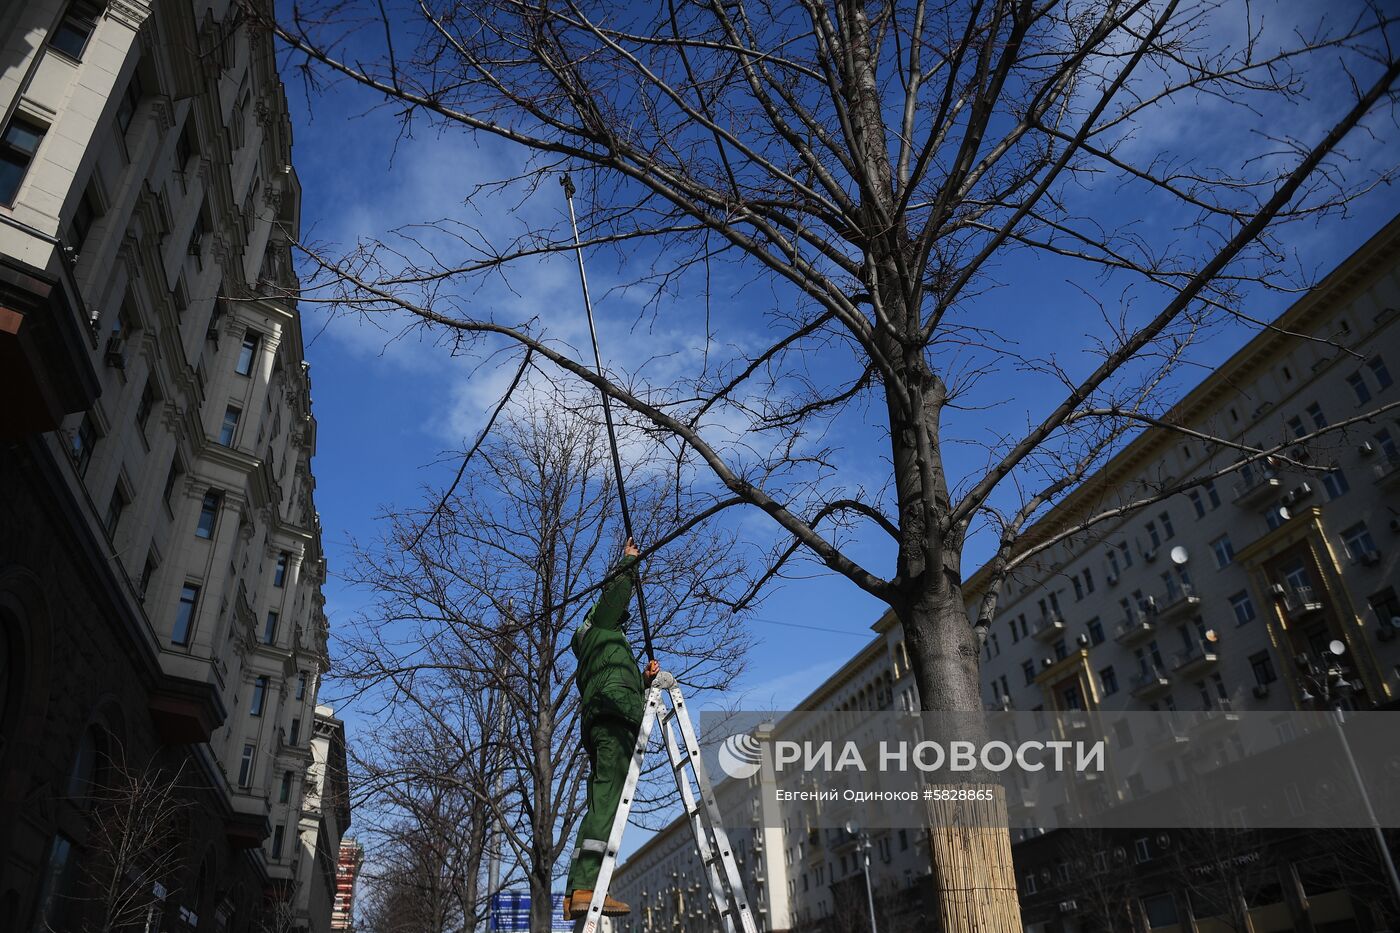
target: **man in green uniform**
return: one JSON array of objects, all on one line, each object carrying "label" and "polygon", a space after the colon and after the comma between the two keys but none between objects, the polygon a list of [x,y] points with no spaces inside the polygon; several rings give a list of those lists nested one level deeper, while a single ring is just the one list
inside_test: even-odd
[{"label": "man in green uniform", "polygon": [[[567,884],[564,910],[566,919],[579,919],[586,916],[643,717],[644,689],[660,670],[653,659],[642,673],[624,632],[632,589],[632,568],[639,556],[639,550],[629,537],[613,577],[572,638],[571,647],[577,659],[577,685],[580,690],[583,743],[589,757],[590,773],[587,783],[587,809],[582,819]],[[628,905],[607,896],[602,914],[617,917],[631,912]]]}]

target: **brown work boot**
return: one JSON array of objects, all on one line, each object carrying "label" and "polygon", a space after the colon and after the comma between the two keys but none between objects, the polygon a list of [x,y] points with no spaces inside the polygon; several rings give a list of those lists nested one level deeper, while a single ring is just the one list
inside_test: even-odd
[{"label": "brown work boot", "polygon": [[[565,898],[564,909],[565,919],[573,920],[586,918],[594,892],[590,890],[575,890]],[[609,896],[605,896],[602,911],[602,915],[611,917],[630,914],[630,906]]]}]

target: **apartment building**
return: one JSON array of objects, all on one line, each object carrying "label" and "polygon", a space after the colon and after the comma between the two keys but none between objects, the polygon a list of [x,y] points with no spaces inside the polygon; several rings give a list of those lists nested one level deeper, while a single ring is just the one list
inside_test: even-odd
[{"label": "apartment building", "polygon": [[[1341,642],[1352,707],[1372,708],[1394,702],[1400,693],[1400,546],[1400,406],[1392,366],[1400,369],[1400,223],[1396,218],[1167,413],[1165,421],[1224,442],[1208,444],[1182,431],[1145,431],[1031,529],[1027,540],[1045,540],[1121,502],[1228,469],[1242,457],[1241,448],[1268,449],[1285,444],[1275,462],[1258,462],[1067,539],[1002,587],[983,662],[985,699],[990,706],[1023,709],[1310,709],[1309,675],[1301,662],[1328,659],[1332,641]],[[965,593],[972,608],[985,589],[985,569],[969,579]]]},{"label": "apartment building", "polygon": [[[1318,666],[1341,666],[1348,690],[1327,700],[1363,709],[1393,705],[1400,689],[1400,407],[1332,429],[1400,400],[1390,367],[1400,373],[1400,221],[1398,217],[1184,398],[1165,419],[1237,445],[1290,444],[1275,461],[1242,468],[1070,540],[1005,585],[985,645],[983,684],[988,709],[1170,710],[1305,709],[1317,706]],[[1100,834],[1018,832],[1012,837],[1027,930],[1054,933],[1097,928],[1168,931],[1211,928],[1223,870],[1251,894],[1245,909],[1253,930],[1361,931],[1382,928],[1383,875],[1369,834],[1255,833],[1222,839],[1200,833],[1147,831]],[[751,825],[733,837],[762,930],[867,930],[859,840],[840,830],[813,828],[800,811],[784,816],[780,829],[760,837],[758,779],[723,782],[715,788],[727,823]],[[1232,465],[1240,449],[1212,447],[1178,432],[1146,430],[1026,533],[1026,541],[1040,542],[1127,498]],[[713,928],[688,826],[678,820],[654,836],[620,867],[613,887],[635,910],[613,929],[690,933]],[[802,740],[831,713],[919,707],[898,625],[887,615],[875,624],[876,638],[772,729],[776,738]],[[927,841],[911,829],[870,832],[872,884],[881,933],[930,928]],[[985,569],[966,582],[968,618],[975,618],[986,583]],[[1100,913],[1110,890],[1129,907],[1109,920]]]},{"label": "apartment building", "polygon": [[[0,8],[0,428],[0,886],[0,930],[79,929],[140,911],[149,929],[243,931],[276,917],[281,928],[326,929],[331,895],[313,896],[312,880],[330,877],[348,815],[340,792],[328,806],[324,783],[343,784],[343,728],[316,705],[327,664],[323,557],[311,466],[317,437],[288,245],[298,227],[300,191],[291,160],[291,127],[269,35],[248,31],[230,0],[37,0]],[[114,864],[111,838],[134,772],[171,799],[169,820],[125,862]],[[97,889],[116,870],[141,881],[121,904],[103,903]]]},{"label": "apartment building", "polygon": [[362,845],[353,839],[346,838],[341,841],[336,876],[336,890],[331,920],[331,930],[336,931],[349,931],[354,929],[354,910],[358,878],[364,861],[364,850]]}]

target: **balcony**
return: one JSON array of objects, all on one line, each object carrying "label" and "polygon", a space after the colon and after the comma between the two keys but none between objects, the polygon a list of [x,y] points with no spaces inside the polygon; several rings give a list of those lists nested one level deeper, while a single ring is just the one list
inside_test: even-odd
[{"label": "balcony", "polygon": [[1396,486],[1400,479],[1400,451],[1386,455],[1383,460],[1372,467],[1374,480],[1377,485],[1384,487]]},{"label": "balcony", "polygon": [[1137,700],[1149,700],[1167,691],[1171,685],[1167,676],[1161,669],[1154,666],[1148,670],[1136,673],[1131,680],[1131,693]]},{"label": "balcony", "polygon": [[1121,645],[1128,647],[1135,645],[1152,637],[1156,630],[1155,624],[1138,614],[1134,613],[1117,625],[1115,631],[1115,640]]},{"label": "balcony", "polygon": [[1201,675],[1208,672],[1215,667],[1218,662],[1217,646],[1212,643],[1196,642],[1191,648],[1173,656],[1171,666],[1173,674],[1187,678]]},{"label": "balcony", "polygon": [[1168,752],[1188,743],[1190,739],[1185,729],[1176,721],[1176,717],[1174,715],[1162,717],[1159,724],[1152,729],[1147,738],[1149,747],[1155,751]]},{"label": "balcony", "polygon": [[1193,718],[1193,728],[1202,732],[1207,732],[1237,722],[1240,718],[1239,713],[1233,709],[1232,701],[1224,698],[1217,698],[1208,709],[1196,711],[1192,714]]},{"label": "balcony", "polygon": [[1066,626],[1064,619],[1057,613],[1042,617],[1033,625],[1032,635],[1037,641],[1046,642],[1052,640],[1065,632]]},{"label": "balcony", "polygon": [[1254,470],[1247,473],[1242,473],[1240,481],[1234,485],[1233,503],[1242,506],[1252,506],[1276,495],[1281,487],[1281,481],[1272,470]]},{"label": "balcony", "polygon": [[1310,585],[1300,585],[1286,588],[1280,586],[1275,588],[1275,594],[1282,597],[1282,606],[1288,621],[1299,621],[1317,613],[1324,609],[1320,595]]},{"label": "balcony", "polygon": [[1169,622],[1181,620],[1195,615],[1199,609],[1201,600],[1190,586],[1183,585],[1182,589],[1168,594],[1164,602],[1157,609],[1157,618],[1163,622]]}]

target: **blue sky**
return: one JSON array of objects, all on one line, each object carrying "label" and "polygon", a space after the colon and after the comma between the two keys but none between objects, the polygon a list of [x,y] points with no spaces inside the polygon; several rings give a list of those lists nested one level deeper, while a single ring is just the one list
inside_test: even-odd
[{"label": "blue sky", "polygon": [[[443,452],[459,448],[472,435],[510,377],[510,367],[450,353],[426,340],[346,319],[330,320],[320,306],[303,305],[304,329],[318,426],[317,497],[331,577],[325,589],[334,638],[366,605],[366,594],[344,586],[337,573],[350,558],[347,541],[374,538],[382,508],[418,504],[424,487],[445,485],[457,464]],[[342,246],[405,224],[451,216],[478,224],[495,236],[509,236],[529,222],[558,220],[564,207],[558,187],[549,183],[534,194],[486,199],[473,211],[460,205],[471,184],[516,173],[523,155],[505,144],[422,127],[413,138],[401,138],[392,112],[366,93],[342,84],[309,101],[291,77],[288,92],[295,128],[294,160],[303,186],[303,239]],[[815,567],[806,579],[789,581],[771,592],[751,619],[755,645],[745,677],[732,690],[752,708],[790,708],[865,644],[882,606],[844,579]],[[979,322],[1028,353],[1057,357],[1071,370],[1088,365],[1084,335],[1098,325],[1100,309],[1085,297],[1099,285],[1063,263],[1018,252],[993,271],[997,287],[969,309]],[[669,300],[650,318],[634,294],[609,290],[626,279],[630,257],[589,257],[606,357],[635,373],[643,357],[659,353],[640,373],[658,381],[696,352],[696,329],[681,325],[704,313],[692,302]],[[575,271],[567,258],[537,263],[508,283],[486,282],[472,299],[508,314],[547,313],[552,335],[581,348],[585,333]],[[1348,254],[1400,209],[1394,191],[1383,187],[1356,204],[1350,215],[1294,227],[1289,242],[1302,273],[1315,278]],[[1045,384],[1010,367],[971,393],[980,409],[966,413],[950,428],[970,442],[1024,426]],[[1220,107],[1204,102],[1164,113],[1132,142],[1136,148],[1208,146],[1210,122],[1231,119]],[[1173,398],[1232,353],[1251,335],[1245,327],[1227,325],[1198,343],[1174,378]],[[1106,189],[1084,192],[1082,202],[1110,223],[1167,228],[1182,218],[1154,216],[1151,206]],[[716,288],[739,340],[756,339],[761,330],[745,324],[746,300],[761,305],[781,298],[737,276]],[[856,426],[840,436],[843,464],[879,485],[879,437]],[[1359,171],[1397,140],[1394,125],[1382,124],[1352,170]],[[953,475],[973,472],[983,455],[973,445],[953,445],[947,451]],[[889,549],[882,541],[860,539],[851,550],[875,569],[887,569]],[[1322,131],[1315,104],[1287,115],[1302,138],[1315,138]],[[1249,306],[1253,315],[1270,318],[1289,304],[1289,296],[1265,293]],[[772,535],[764,517],[741,516],[735,527],[758,538]],[[1109,307],[1133,299],[1150,311],[1149,295],[1100,294]],[[963,569],[968,576],[986,555],[985,545],[973,543]],[[345,710],[352,735],[369,724],[351,707]]]}]

